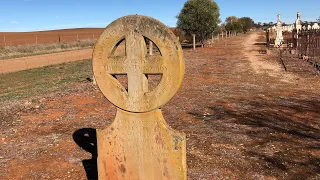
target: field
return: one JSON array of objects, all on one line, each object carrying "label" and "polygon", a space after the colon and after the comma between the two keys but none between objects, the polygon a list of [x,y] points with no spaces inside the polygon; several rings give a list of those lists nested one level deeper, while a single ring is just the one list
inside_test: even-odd
[{"label": "field", "polygon": [[79,29],[75,29],[53,30],[49,31],[29,32],[0,32],[0,47],[9,46],[25,45],[36,44],[48,44],[68,42],[74,42],[78,40],[91,39],[95,39],[100,36],[100,35],[104,29],[105,28],[77,28]]},{"label": "field", "polygon": [[[182,86],[172,100],[161,108],[168,124],[173,128],[187,134],[187,158],[188,180],[232,179],[320,179],[320,85],[319,72],[306,62],[286,61],[287,73],[283,69],[276,51],[266,54],[258,54],[264,48],[261,44],[266,40],[262,32],[253,32],[248,34],[229,38],[214,43],[212,47],[199,48],[194,51],[188,49],[184,51],[186,71]],[[97,179],[95,129],[102,129],[109,125],[115,116],[116,109],[91,82],[92,73],[91,60],[78,61],[41,68],[0,75],[0,179]]]}]

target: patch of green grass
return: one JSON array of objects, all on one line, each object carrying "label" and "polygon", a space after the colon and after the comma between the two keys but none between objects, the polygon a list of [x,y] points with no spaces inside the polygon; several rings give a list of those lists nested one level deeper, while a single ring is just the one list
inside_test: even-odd
[{"label": "patch of green grass", "polygon": [[0,75],[0,102],[5,101],[19,99],[28,98],[56,91],[67,86],[68,85],[77,82],[81,82],[86,81],[86,78],[91,78],[93,73],[91,60],[83,60],[79,61],[61,64],[44,67],[17,72],[5,74]]}]

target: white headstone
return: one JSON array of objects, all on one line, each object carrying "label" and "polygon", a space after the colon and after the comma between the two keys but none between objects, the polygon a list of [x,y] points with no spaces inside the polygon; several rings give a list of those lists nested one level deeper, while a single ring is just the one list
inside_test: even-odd
[{"label": "white headstone", "polygon": [[276,34],[277,34],[275,42],[275,45],[276,47],[281,46],[283,40],[282,29],[283,31],[282,24],[282,23],[280,19],[281,15],[282,14],[278,14],[277,29]]},{"label": "white headstone", "polygon": [[312,29],[320,29],[319,25],[317,24],[319,23],[314,23],[312,27]]},{"label": "white headstone", "polygon": [[276,31],[277,27],[275,26],[273,26],[272,29],[272,31]]},{"label": "white headstone", "polygon": [[311,25],[308,25],[307,28],[309,30],[311,30],[312,26],[311,28]]},{"label": "white headstone", "polygon": [[282,28],[283,31],[286,31],[286,28],[288,27],[284,26]]},{"label": "white headstone", "polygon": [[297,14],[297,18],[295,24],[295,29],[298,31],[300,31],[302,27],[301,26],[301,22],[300,15],[301,15],[299,11]]}]

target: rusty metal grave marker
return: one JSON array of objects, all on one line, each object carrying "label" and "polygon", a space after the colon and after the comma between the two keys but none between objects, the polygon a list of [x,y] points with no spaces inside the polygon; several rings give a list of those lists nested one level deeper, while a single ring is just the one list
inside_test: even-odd
[{"label": "rusty metal grave marker", "polygon": [[[99,179],[119,179],[164,180],[162,179],[175,180],[186,179],[186,139],[184,134],[175,131],[168,126],[163,117],[160,107],[169,101],[174,95],[180,86],[184,75],[184,64],[182,50],[181,46],[176,37],[167,27],[160,22],[152,18],[138,15],[132,15],[119,18],[109,25],[98,39],[93,51],[93,69],[95,78],[100,89],[107,99],[117,107],[117,113],[115,119],[111,125],[103,130],[97,130],[98,162],[98,173]],[[158,85],[150,91],[148,87],[148,75],[161,75],[161,79]],[[152,42],[158,49],[160,53],[147,53],[147,41]],[[118,75],[127,75],[127,89],[122,85],[116,77]],[[116,49],[124,42],[125,46],[123,55],[116,55]]]}]

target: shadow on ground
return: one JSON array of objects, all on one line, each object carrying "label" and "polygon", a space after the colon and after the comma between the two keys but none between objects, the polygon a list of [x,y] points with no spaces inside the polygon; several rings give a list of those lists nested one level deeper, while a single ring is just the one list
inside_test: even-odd
[{"label": "shadow on ground", "polygon": [[[320,101],[315,98],[311,100],[305,100],[290,98],[280,98],[274,101],[262,99],[252,99],[248,101],[238,102],[236,109],[226,106],[227,102],[221,102],[222,106],[210,106],[206,109],[211,109],[211,113],[197,112],[189,112],[189,114],[200,120],[203,120],[205,125],[200,125],[212,128],[216,133],[210,134],[203,130],[198,133],[208,133],[200,135],[203,140],[207,136],[216,138],[216,144],[225,143],[230,144],[241,150],[241,158],[231,153],[229,159],[235,158],[235,161],[247,163],[243,160],[248,158],[254,166],[254,171],[268,175],[287,178],[302,179],[320,177],[320,137],[319,118]],[[245,168],[247,164],[242,164]],[[212,151],[216,151],[213,147]]]},{"label": "shadow on ground", "polygon": [[84,129],[80,129],[74,132],[73,137],[74,141],[83,149],[86,151],[91,153],[92,154],[92,158],[87,160],[84,160],[82,161],[84,169],[85,169],[88,180],[96,180],[98,179],[97,162],[97,144],[96,129],[88,128],[82,128]]}]

